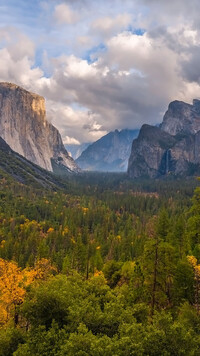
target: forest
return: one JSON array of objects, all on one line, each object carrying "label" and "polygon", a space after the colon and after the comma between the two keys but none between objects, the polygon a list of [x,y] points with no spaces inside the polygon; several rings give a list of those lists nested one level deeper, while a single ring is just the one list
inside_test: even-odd
[{"label": "forest", "polygon": [[1,170],[0,175],[0,356],[73,356],[147,355],[157,356],[200,355],[200,187],[198,178],[132,181],[123,174],[103,174],[92,173],[64,179],[60,187],[48,189],[32,184],[21,184]]}]

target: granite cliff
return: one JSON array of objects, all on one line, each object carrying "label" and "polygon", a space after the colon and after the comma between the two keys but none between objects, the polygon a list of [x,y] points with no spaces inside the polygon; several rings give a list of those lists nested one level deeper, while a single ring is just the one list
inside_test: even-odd
[{"label": "granite cliff", "polygon": [[36,188],[48,188],[53,190],[62,189],[65,185],[66,179],[63,180],[59,177],[51,172],[48,171],[31,162],[11,149],[7,143],[0,137],[0,179],[6,179],[7,183],[15,182],[19,182],[29,186],[32,186]]},{"label": "granite cliff", "polygon": [[147,125],[143,125],[137,139],[133,141],[131,153],[129,160],[128,171],[128,175],[133,178],[146,177],[155,178],[168,175],[186,175],[199,174],[200,170],[200,100],[195,99],[192,105],[179,101],[175,101],[170,103],[167,111],[164,116],[162,124],[158,127]]},{"label": "granite cliff", "polygon": [[44,98],[36,94],[29,92],[14,84],[1,82],[0,85],[0,135],[12,149],[30,161],[49,171],[53,171],[57,166],[61,167],[62,166],[64,170],[77,172],[79,169],[75,162],[69,155],[64,146],[60,135],[57,129],[47,121],[46,117],[45,104]]},{"label": "granite cliff", "polygon": [[172,135],[183,134],[193,134],[197,133],[200,129],[200,100],[194,99],[193,101],[193,105],[180,101],[174,101],[170,103],[168,109],[163,118],[163,121],[161,125],[161,129],[168,133]]},{"label": "granite cliff", "polygon": [[130,130],[127,129],[119,131],[117,130],[109,133],[87,147],[76,161],[80,168],[84,170],[95,171],[106,171],[110,172],[117,171],[126,171],[128,164],[128,158],[130,155],[133,138],[137,137],[138,133],[138,130]]}]

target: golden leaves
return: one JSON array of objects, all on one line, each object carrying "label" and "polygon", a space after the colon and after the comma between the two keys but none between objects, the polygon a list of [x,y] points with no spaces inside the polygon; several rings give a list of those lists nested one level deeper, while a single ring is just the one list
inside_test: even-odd
[{"label": "golden leaves", "polygon": [[11,261],[7,261],[3,259],[0,259],[0,307],[1,311],[0,316],[0,325],[5,323],[12,317],[17,306],[23,303],[24,299],[26,295],[26,291],[27,287],[31,285],[34,281],[39,280],[46,280],[52,273],[56,271],[56,268],[52,266],[48,259],[42,259],[37,262],[34,268],[29,268],[23,269],[19,268],[15,262]]},{"label": "golden leaves", "polygon": [[54,231],[54,228],[50,227],[47,232],[48,234]]},{"label": "golden leaves", "polygon": [[195,268],[195,267],[197,264],[197,259],[193,256],[187,256],[187,259],[189,263],[190,263],[193,268]]},{"label": "golden leaves", "polygon": [[198,279],[200,278],[200,264],[197,264],[197,259],[193,256],[187,256],[187,258],[190,264],[193,268],[195,273],[195,278]]}]

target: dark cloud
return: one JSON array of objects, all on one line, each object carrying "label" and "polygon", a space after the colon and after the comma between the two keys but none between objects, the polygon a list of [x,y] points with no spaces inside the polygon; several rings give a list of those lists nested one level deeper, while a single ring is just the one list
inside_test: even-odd
[{"label": "dark cloud", "polygon": [[[180,63],[181,65],[181,73],[184,78],[188,81],[191,82],[195,82],[200,84],[200,50],[199,46],[195,46],[191,48],[190,49],[188,53],[188,58],[184,60]],[[199,94],[200,96],[200,93],[198,93]]]}]

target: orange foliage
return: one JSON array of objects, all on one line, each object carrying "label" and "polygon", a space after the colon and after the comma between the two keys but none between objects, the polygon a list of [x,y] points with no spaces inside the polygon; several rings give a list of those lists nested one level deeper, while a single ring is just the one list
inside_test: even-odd
[{"label": "orange foliage", "polygon": [[49,260],[44,258],[42,258],[42,259],[36,262],[34,272],[35,270],[35,279],[46,280],[52,273],[56,272],[56,268],[52,266]]},{"label": "orange foliage", "polygon": [[191,265],[194,269],[197,265],[197,259],[193,256],[187,256],[188,261]]},{"label": "orange foliage", "polygon": [[15,262],[5,261],[7,260],[0,259],[0,304],[2,312],[1,315],[1,324],[7,321],[13,309],[15,309],[17,305],[20,305],[23,301],[25,297],[26,291],[26,286],[30,284],[33,280],[35,276],[35,272],[33,271],[23,270],[23,271],[19,268]]},{"label": "orange foliage", "polygon": [[11,261],[7,261],[3,259],[0,259],[0,311],[1,309],[0,318],[0,325],[6,323],[13,316],[16,311],[16,307],[23,303],[26,293],[26,288],[32,283],[36,280],[46,280],[52,272],[57,270],[51,266],[50,261],[46,259],[42,259],[37,262],[34,269],[23,269],[19,268],[15,262]]},{"label": "orange foliage", "polygon": [[96,269],[95,269],[93,277],[94,275],[94,277],[103,276],[104,278],[104,273],[103,272]]},{"label": "orange foliage", "polygon": [[54,228],[50,227],[47,232],[48,233],[50,233],[54,231]]}]

